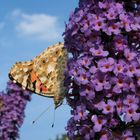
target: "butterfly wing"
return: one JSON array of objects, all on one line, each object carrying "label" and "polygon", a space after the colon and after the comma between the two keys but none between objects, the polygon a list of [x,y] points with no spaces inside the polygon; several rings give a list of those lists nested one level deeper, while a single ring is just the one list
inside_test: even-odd
[{"label": "butterfly wing", "polygon": [[[64,48],[64,44],[60,43],[53,46],[47,48],[41,55],[37,56],[34,60],[34,64],[33,68],[40,80],[44,85],[46,85],[48,91],[47,91],[46,95],[48,95],[48,93],[53,93],[54,95],[54,100],[56,104],[62,100],[64,96],[64,92],[65,90],[63,82],[64,82],[64,68],[65,70],[68,55],[66,49]],[[41,94],[43,93],[38,93]]]},{"label": "butterfly wing", "polygon": [[25,89],[27,89],[40,95],[48,97],[53,97],[56,107],[59,106],[62,101],[64,97],[64,95],[65,87],[63,86],[64,78],[64,68],[65,70],[68,55],[67,52],[62,43],[60,43],[53,46],[49,47],[42,53],[31,61],[25,62],[19,62],[14,65],[13,66],[10,71],[9,75],[10,79],[19,84]]},{"label": "butterfly wing", "polygon": [[[29,83],[27,82],[30,76],[30,73],[32,69],[33,63],[32,61],[27,61],[29,62],[18,62],[15,64],[14,64],[9,73],[9,76],[12,81],[21,85],[22,85],[22,86],[25,90],[29,85],[28,85]],[[33,90],[33,86],[30,85],[30,87],[31,89],[29,90]]]},{"label": "butterfly wing", "polygon": [[[33,70],[33,65],[34,65],[33,61],[28,61],[30,62],[18,62],[15,64],[13,66],[10,71],[9,76],[12,81],[22,86],[23,89],[26,89],[36,93],[39,94],[41,93],[44,97],[46,95],[43,93],[47,93],[47,88],[42,84],[40,80],[37,76],[35,72]],[[51,94],[47,96],[53,97],[55,95]]]}]

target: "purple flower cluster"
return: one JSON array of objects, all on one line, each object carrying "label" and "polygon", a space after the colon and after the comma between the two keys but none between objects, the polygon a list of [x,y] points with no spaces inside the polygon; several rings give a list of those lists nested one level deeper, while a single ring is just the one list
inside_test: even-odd
[{"label": "purple flower cluster", "polygon": [[65,36],[65,46],[70,54],[71,56],[69,59],[65,73],[65,85],[67,88],[67,101],[72,108],[71,112],[72,116],[68,122],[66,129],[68,132],[69,139],[73,140],[78,139],[89,140],[93,139],[106,140],[124,140],[129,139],[134,140],[140,138],[138,131],[140,128],[140,56],[140,2],[131,0],[129,2],[124,0],[80,0],[79,5],[71,15],[64,34]]},{"label": "purple flower cluster", "polygon": [[16,140],[16,138],[19,138],[19,132],[18,134],[19,129],[21,126],[23,122],[23,120],[25,116],[24,112],[27,102],[31,100],[31,94],[27,91],[26,91],[19,87],[15,84],[10,81],[7,84],[7,89],[6,93],[2,92],[0,94],[0,140]]}]

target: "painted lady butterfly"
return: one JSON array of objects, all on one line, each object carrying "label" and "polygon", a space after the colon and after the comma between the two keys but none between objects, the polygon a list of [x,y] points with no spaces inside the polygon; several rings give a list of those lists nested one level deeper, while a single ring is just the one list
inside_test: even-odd
[{"label": "painted lady butterfly", "polygon": [[64,70],[66,66],[68,55],[67,51],[64,47],[64,45],[63,43],[59,43],[49,47],[42,53],[35,58],[31,61],[23,62],[18,62],[15,64],[14,64],[9,73],[9,78],[14,82],[21,85],[24,89],[26,89],[43,96],[50,97],[54,98],[54,102],[56,109],[62,102],[64,97],[65,87],[63,86],[64,78]]}]

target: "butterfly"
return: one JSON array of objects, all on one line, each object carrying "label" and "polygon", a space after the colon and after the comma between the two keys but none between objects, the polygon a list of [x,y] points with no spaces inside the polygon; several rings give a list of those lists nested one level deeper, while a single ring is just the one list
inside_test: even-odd
[{"label": "butterfly", "polygon": [[64,86],[64,71],[67,63],[68,55],[66,48],[65,48],[63,43],[59,43],[49,47],[43,52],[32,60],[31,61],[23,62],[16,62],[12,67],[9,73],[9,77],[13,82],[18,84],[22,86],[23,89],[29,90],[39,95],[40,95],[52,98],[54,99],[55,108],[56,108],[61,105],[64,97],[65,90],[66,90]]}]

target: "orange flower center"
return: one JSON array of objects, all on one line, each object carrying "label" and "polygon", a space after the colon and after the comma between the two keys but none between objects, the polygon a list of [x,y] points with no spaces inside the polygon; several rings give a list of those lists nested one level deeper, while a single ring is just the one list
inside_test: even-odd
[{"label": "orange flower center", "polygon": [[101,55],[101,51],[99,50],[95,53],[99,55],[100,53]]},{"label": "orange flower center", "polygon": [[98,81],[101,83],[103,83],[103,80],[101,79]]},{"label": "orange flower center", "polygon": [[110,17],[113,17],[113,14],[111,12]]},{"label": "orange flower center", "polygon": [[83,115],[83,112],[79,112],[80,117],[84,116]]},{"label": "orange flower center", "polygon": [[106,64],[105,67],[107,69],[109,69],[110,65],[108,64]]},{"label": "orange flower center", "polygon": [[122,108],[122,104],[118,104],[117,106],[118,108]]},{"label": "orange flower center", "polygon": [[106,106],[106,108],[108,111],[112,108],[110,106]]},{"label": "orange flower center", "polygon": [[86,79],[86,75],[82,75],[82,80],[85,80]]},{"label": "orange flower center", "polygon": [[135,68],[131,67],[128,69],[132,72],[135,70],[133,69]]},{"label": "orange flower center", "polygon": [[83,63],[83,64],[87,64],[88,60],[84,60]]},{"label": "orange flower center", "polygon": [[115,30],[117,27],[116,25],[113,25],[112,28],[113,29]]},{"label": "orange flower center", "polygon": [[118,71],[121,71],[122,69],[122,67],[120,66],[118,66]]},{"label": "orange flower center", "polygon": [[130,99],[128,101],[130,104],[134,102],[132,101],[134,100]]},{"label": "orange flower center", "polygon": [[100,26],[103,24],[100,22],[98,22],[97,25]]},{"label": "orange flower center", "polygon": [[121,39],[116,42],[119,44],[123,44],[123,39],[122,41]]},{"label": "orange flower center", "polygon": [[100,119],[98,119],[98,124],[102,124],[102,120]]},{"label": "orange flower center", "polygon": [[134,111],[131,109],[127,112],[130,114],[133,114]]},{"label": "orange flower center", "polygon": [[124,82],[120,79],[118,82],[119,85],[122,85],[123,83]]}]

